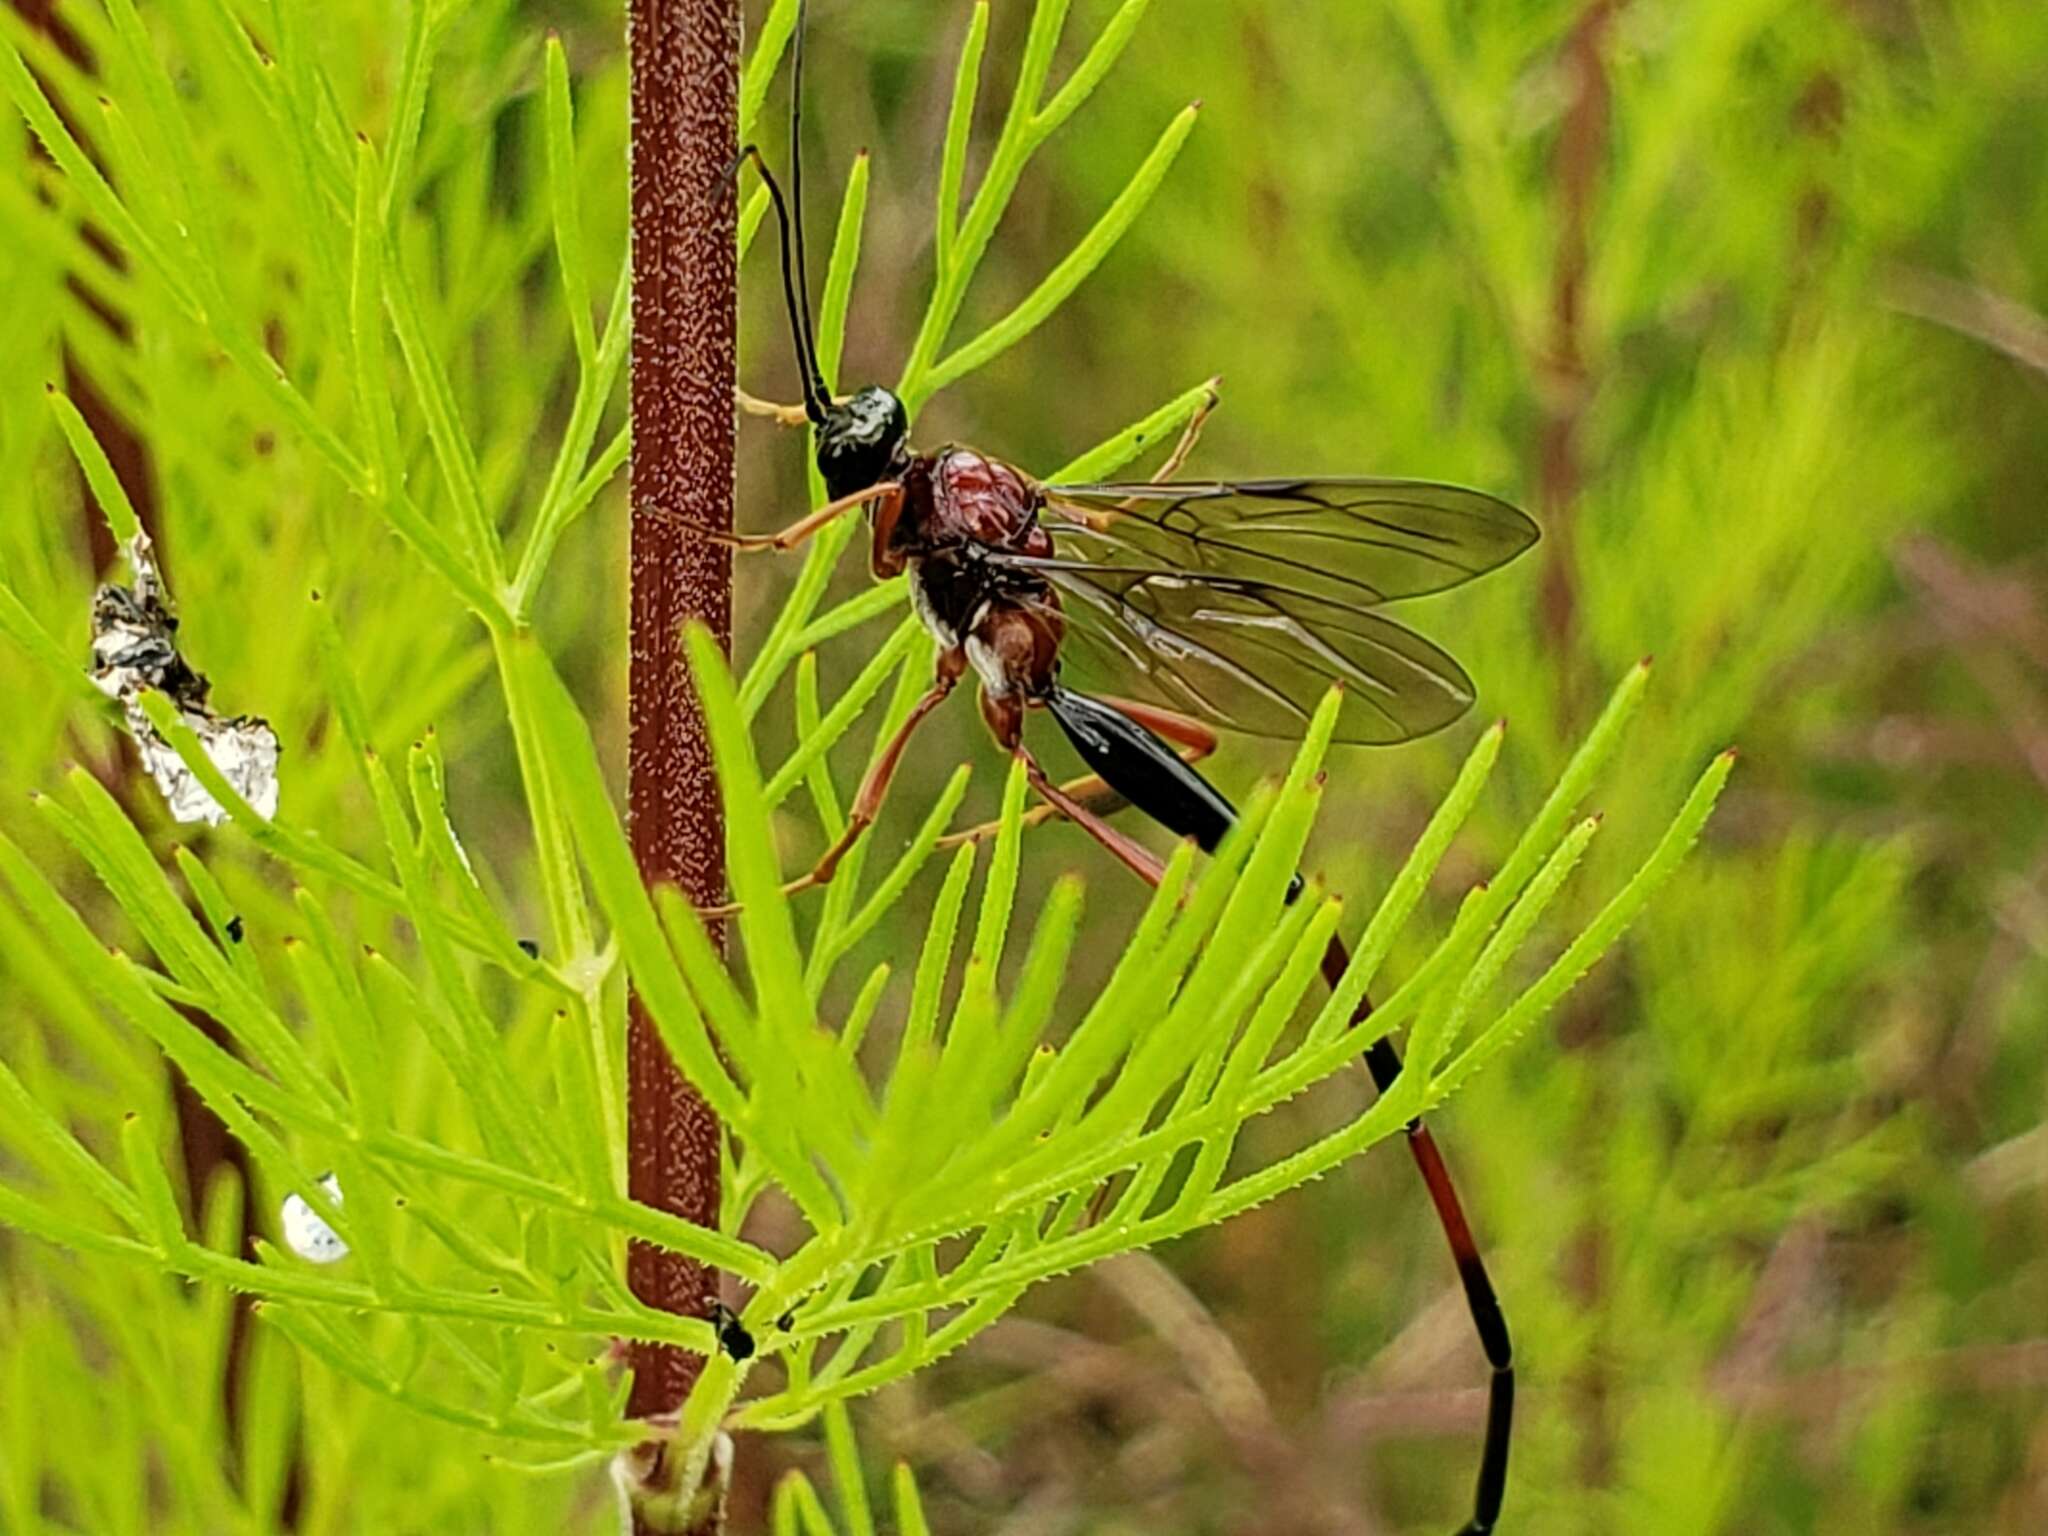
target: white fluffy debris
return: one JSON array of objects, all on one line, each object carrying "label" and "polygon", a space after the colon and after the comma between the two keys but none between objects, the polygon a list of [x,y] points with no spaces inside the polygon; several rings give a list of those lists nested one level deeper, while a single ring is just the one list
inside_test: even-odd
[{"label": "white fluffy debris", "polygon": [[[299,1193],[292,1193],[283,1200],[280,1209],[280,1223],[285,1243],[300,1257],[317,1264],[331,1264],[347,1257],[350,1252],[349,1246]],[[328,1172],[317,1180],[321,1189],[337,1207],[343,1203],[341,1188],[334,1174]]]},{"label": "white fluffy debris", "polygon": [[156,566],[148,534],[139,531],[126,550],[135,579],[132,589],[109,583],[100,588],[93,599],[92,679],[101,690],[119,702],[143,762],[177,821],[219,825],[229,817],[151,724],[139,704],[144,690],[160,691],[177,710],[229,785],[260,815],[269,820],[277,811],[279,741],[267,722],[256,716],[221,717],[208,704],[209,681],[185,661],[174,642],[178,624]]}]

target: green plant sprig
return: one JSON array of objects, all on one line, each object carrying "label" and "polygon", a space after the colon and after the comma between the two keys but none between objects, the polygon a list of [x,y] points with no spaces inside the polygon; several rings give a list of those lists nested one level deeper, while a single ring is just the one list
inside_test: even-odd
[{"label": "green plant sprig", "polygon": [[[31,934],[89,1000],[174,1063],[250,1152],[260,1193],[295,1192],[352,1250],[345,1271],[324,1272],[267,1244],[243,1259],[223,1229],[185,1231],[160,1103],[109,1130],[72,1132],[27,1071],[0,1074],[5,1142],[45,1141],[0,1190],[0,1218],[83,1253],[260,1297],[275,1333],[367,1391],[552,1462],[576,1463],[633,1435],[600,1362],[611,1338],[654,1339],[708,1355],[677,1434],[697,1461],[720,1424],[787,1427],[921,1367],[965,1343],[1044,1277],[1192,1231],[1317,1176],[1440,1101],[1533,1024],[1616,939],[1697,835],[1727,768],[1712,769],[1656,851],[1532,986],[1496,1005],[1496,983],[1536,944],[1592,833],[1573,816],[1614,749],[1645,680],[1632,672],[1500,872],[1433,935],[1417,935],[1424,889],[1484,788],[1502,739],[1490,729],[1374,911],[1350,974],[1304,1029],[1292,1031],[1344,909],[1321,893],[1285,900],[1316,814],[1335,704],[1321,711],[1287,777],[1208,863],[1180,848],[1098,997],[1077,1009],[1066,985],[1084,894],[1068,879],[1019,932],[1027,786],[1012,767],[992,845],[954,848],[924,917],[900,1012],[879,967],[843,1002],[829,983],[859,941],[892,920],[945,842],[969,778],[956,771],[902,854],[870,879],[867,842],[846,860],[804,937],[783,894],[775,816],[803,786],[828,837],[843,813],[833,757],[870,717],[877,747],[914,704],[933,665],[930,639],[905,615],[830,707],[819,698],[813,650],[903,607],[900,582],[821,608],[855,523],[822,534],[742,679],[701,632],[687,643],[724,791],[743,965],[728,967],[685,902],[642,886],[589,722],[533,621],[564,543],[628,458],[624,426],[598,446],[629,352],[629,268],[596,313],[587,154],[560,40],[541,51],[534,209],[509,221],[491,263],[508,274],[552,247],[566,421],[535,485],[505,476],[455,348],[476,300],[444,291],[413,211],[433,175],[460,180],[436,134],[435,75],[451,24],[415,6],[404,34],[387,132],[358,138],[300,17],[274,6],[266,44],[208,0],[175,6],[162,25],[193,60],[204,101],[282,145],[281,196],[308,222],[303,322],[334,362],[274,358],[229,282],[233,225],[200,119],[118,0],[109,14],[109,175],[66,129],[85,78],[7,29],[0,77],[80,205],[132,258],[123,289],[150,318],[150,345],[226,356],[242,410],[285,426],[350,514],[367,509],[481,626],[520,773],[547,959],[527,955],[486,862],[471,857],[438,737],[376,739],[391,701],[363,696],[337,609],[319,604],[307,648],[339,745],[291,770],[352,783],[371,809],[351,852],[341,824],[258,817],[163,698],[144,713],[229,814],[231,831],[163,867],[121,807],[85,773],[42,804],[39,830],[100,882],[88,905],[0,835],[0,877]],[[1178,112],[1092,228],[1005,317],[955,346],[951,334],[980,263],[1034,154],[1102,84],[1147,8],[1126,0],[1051,88],[1066,0],[1037,0],[1008,109],[979,187],[961,204],[989,10],[972,12],[943,145],[932,292],[898,387],[915,409],[1023,339],[1094,273],[1162,184],[1195,122]],[[625,1198],[621,1045],[629,982],[674,1058],[729,1131],[727,1230],[710,1231]],[[1244,1125],[1353,1063],[1350,1011],[1405,938],[1425,956],[1382,1001],[1377,1024],[1421,1032],[1420,1064],[1372,1108],[1267,1166],[1231,1176]],[[627,1241],[657,1244],[742,1278],[760,1354],[743,1366],[718,1353],[709,1324],[646,1307],[619,1278]],[[820,306],[820,365],[838,378],[870,190],[865,157],[847,173]],[[1054,474],[1104,478],[1166,441],[1214,394],[1214,380],[1184,390]],[[120,539],[140,526],[82,416],[55,394],[54,421]],[[11,584],[0,582],[0,628],[76,692],[78,671]],[[759,112],[796,9],[777,0],[742,82],[743,117]],[[777,764],[758,760],[751,726],[792,670],[797,742]],[[749,1205],[769,1191],[786,1196],[802,1227],[782,1252],[736,1236]],[[251,849],[297,882],[237,938]],[[131,956],[94,932],[112,908],[140,942]],[[541,1363],[534,1341],[569,1339],[578,1358]],[[783,1368],[781,1385],[743,1399],[763,1361]],[[203,1010],[233,1041],[226,1050],[180,1009]],[[761,226],[758,194],[740,213],[742,243]],[[316,508],[315,538],[353,521]]]}]

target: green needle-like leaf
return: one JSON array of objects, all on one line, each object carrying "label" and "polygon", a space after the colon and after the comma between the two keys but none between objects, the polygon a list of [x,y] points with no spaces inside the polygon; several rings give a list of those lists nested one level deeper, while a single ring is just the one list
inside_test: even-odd
[{"label": "green needle-like leaf", "polygon": [[550,35],[546,49],[546,138],[549,188],[552,206],[557,257],[577,356],[586,370],[595,366],[597,347],[591,316],[591,293],[585,257],[577,185],[568,63],[559,35]]},{"label": "green needle-like leaf", "polygon": [[1159,188],[1196,121],[1199,107],[1189,106],[1173,120],[1124,189],[1080,243],[1009,314],[937,364],[917,381],[916,391],[905,390],[905,400],[914,406],[931,394],[987,363],[1035,329],[1102,263]]},{"label": "green needle-like leaf", "polygon": [[53,386],[49,386],[49,404],[117,544],[126,549],[142,531],[131,501],[102,448],[73,403]]}]

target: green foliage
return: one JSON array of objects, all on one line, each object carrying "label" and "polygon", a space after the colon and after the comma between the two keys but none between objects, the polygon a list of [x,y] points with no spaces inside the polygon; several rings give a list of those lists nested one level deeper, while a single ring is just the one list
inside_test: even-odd
[{"label": "green foliage", "polygon": [[[1049,324],[1039,357],[997,360],[951,429],[1029,460],[1146,401],[1139,380],[1220,367],[1228,382],[1198,459],[1202,475],[1375,469],[1467,479],[1523,500],[1546,531],[1529,565],[1426,607],[1511,726],[1496,784],[1464,835],[1499,856],[1618,671],[1648,650],[1659,678],[1580,879],[1599,880],[1618,832],[1736,736],[1745,756],[1716,833],[1609,966],[1559,1011],[1563,1052],[1523,1051],[1467,1084],[1439,1127],[1513,1322],[1526,1392],[1507,1515],[1517,1531],[1977,1530],[2026,1506],[2036,1395],[2005,1374],[2039,1335],[2043,952],[2036,914],[2045,824],[2037,771],[2023,765],[2041,690],[2038,493],[2047,464],[2038,340],[2048,300],[2048,189],[2031,146],[2048,130],[2048,19],[2037,7],[1940,3],[1904,13],[1743,4],[1457,6],[1421,0],[1317,9],[1189,0],[1166,36],[1147,26],[1090,125],[1127,144],[1189,94],[1206,105],[1171,185],[1104,272],[1099,300]],[[1482,1379],[1451,1331],[1437,1233],[1397,1159],[1371,1158],[1347,1181],[1179,1258],[1311,1462],[1252,1466],[1202,1412],[1127,1405],[1128,1421],[1187,1448],[1097,1485],[1046,1478],[1111,1521],[1188,1528],[1218,1509],[1262,1511],[1304,1484],[1396,1531],[1454,1527],[1474,1419],[1442,1391]],[[1317,856],[1336,889],[1374,882],[1427,814],[1410,785],[1447,783],[1465,740],[1336,767]],[[981,1435],[1010,1465],[1086,1454],[1091,1420],[1015,1393]],[[1115,175],[1101,153],[1054,145],[1053,213],[1093,206]],[[995,254],[990,280],[1021,289],[1046,253],[1022,228]],[[1930,589],[1908,556],[1950,547],[1968,581]],[[1312,1279],[1284,1285],[1254,1253],[1307,1253]],[[1359,1362],[1316,1387],[1302,1383],[1303,1359]],[[869,24],[892,37],[920,8],[884,4]],[[1096,1311],[1075,1300],[1059,1320],[1100,1335]]]},{"label": "green foliage", "polygon": [[[486,2],[65,6],[91,66],[0,8],[0,84],[46,151],[0,174],[0,638],[12,685],[0,754],[0,1223],[0,1528],[270,1532],[296,1482],[299,1530],[600,1528],[596,1463],[630,1440],[609,1341],[650,1337],[709,1352],[709,1326],[642,1307],[617,1278],[629,1238],[697,1255],[746,1281],[753,1361],[713,1354],[681,1434],[822,1422],[835,1508],[798,1472],[777,1489],[776,1531],[981,1529],[943,1435],[905,1434],[887,1512],[869,1506],[846,1403],[911,1390],[993,1450],[1073,1434],[1087,1465],[1106,1461],[1092,1397],[1010,1392],[978,1351],[1036,1281],[1159,1244],[1217,1306],[1313,1457],[1234,1457],[1241,1402],[1174,1419],[1183,1392],[1148,1393],[1172,1475],[1055,1490],[1115,1526],[1202,1528],[1267,1479],[1402,1530],[1445,1524],[1469,1477],[1465,1441],[1407,1447],[1429,1410],[1344,1416],[1347,1401],[1477,1379],[1433,1342],[1449,1274],[1403,1158],[1320,1176],[1437,1106],[1534,1388],[1516,1446],[1510,1517],[1526,1529],[1981,1528],[2024,1473],[2025,1413],[1943,1395],[1957,1362],[2034,1331],[2039,1276],[1951,1171],[1996,1138],[2020,1167],[2039,1130],[2038,949],[2023,901],[2042,827],[2029,780],[1903,837],[1896,775],[1837,744],[1901,707],[1978,726],[1970,681],[1901,682],[1890,655],[1886,539],[1914,524],[2000,551],[2048,436],[2008,364],[1899,316],[1901,260],[2038,296],[2048,201],[2012,146],[2038,140],[2048,27],[2026,7],[1932,7],[1909,40],[1864,16],[1764,6],[1621,7],[1599,54],[1612,95],[1578,235],[1585,277],[1563,328],[1578,5],[1275,8],[1244,0],[964,9],[877,0],[814,30],[810,160],[846,170],[819,308],[827,381],[889,375],[928,423],[1076,479],[1111,475],[1175,435],[1228,370],[1200,473],[1321,468],[1440,474],[1522,492],[1549,535],[1529,567],[1427,609],[1513,723],[1393,756],[1231,757],[1225,783],[1288,771],[1217,862],[1178,859],[1165,897],[1056,874],[1070,833],[1027,829],[1015,774],[986,847],[952,847],[947,833],[998,798],[931,735],[888,823],[821,893],[784,903],[779,878],[843,828],[846,785],[923,689],[932,658],[895,585],[866,586],[839,524],[787,575],[747,569],[742,675],[695,645],[728,802],[740,936],[728,969],[685,908],[640,889],[615,810],[627,296],[617,15]],[[82,378],[142,433],[187,655],[286,742],[284,812],[256,817],[158,702],[153,718],[233,818],[196,836],[119,773],[118,721],[84,676],[86,488],[118,539],[136,514],[79,411]],[[628,980],[732,1131],[722,1231],[700,1230],[621,1198],[623,997]],[[1345,1005],[1369,984],[1414,1064],[1387,1101],[1362,1103]],[[190,1189],[167,1062],[226,1121],[250,1168]],[[332,1269],[238,1237],[295,1192],[353,1247]],[[779,151],[766,108],[797,8],[773,0],[745,70],[742,129]],[[1734,735],[1753,748],[1723,835],[1674,876],[1728,773]],[[217,1393],[239,1293],[258,1297],[232,1426]],[[744,366],[786,366],[779,305],[763,286]],[[1321,940],[1342,923],[1359,957],[1336,999],[1316,995]],[[1572,1050],[1506,1052],[1556,1010]],[[1315,899],[1278,900],[1297,863],[1324,874]],[[1825,1390],[1824,1436],[1783,1432]],[[2005,917],[1978,979],[1982,911]],[[788,482],[800,448],[759,436]],[[1565,995],[1634,922],[1626,951]]]},{"label": "green foliage", "polygon": [[[827,1445],[840,1517],[836,1522],[810,1480],[801,1470],[792,1470],[776,1485],[770,1525],[777,1536],[875,1536],[877,1529],[846,1408],[836,1405],[825,1410]],[[908,1465],[897,1463],[891,1481],[894,1529],[898,1536],[930,1536],[918,1485]]]},{"label": "green foliage", "polygon": [[[1361,963],[1303,1033],[1286,1038],[1340,914],[1336,901],[1282,902],[1311,827],[1334,698],[1284,784],[1195,883],[1185,849],[1093,1005],[1075,1014],[1066,966],[1080,923],[1080,886],[1063,883],[1029,926],[1013,910],[1022,856],[1023,782],[1014,772],[963,970],[954,955],[977,850],[958,848],[932,907],[894,1056],[871,1085],[859,1054],[886,981],[879,971],[840,1015],[829,983],[851,946],[899,913],[959,803],[964,769],[892,871],[863,896],[858,853],[800,944],[770,816],[803,783],[829,836],[841,824],[828,755],[895,674],[885,730],[908,704],[931,649],[907,620],[827,712],[806,669],[803,739],[764,782],[748,722],[796,656],[896,604],[893,589],[817,614],[822,579],[850,535],[822,541],[741,688],[703,633],[689,644],[725,799],[743,973],[729,973],[686,904],[642,889],[584,713],[527,621],[562,538],[622,461],[625,440],[591,458],[625,351],[623,276],[601,328],[593,321],[567,51],[551,38],[539,63],[545,194],[500,237],[532,248],[549,230],[568,324],[573,390],[559,449],[536,496],[491,490],[452,359],[467,359],[419,278],[415,242],[441,232],[467,267],[489,258],[455,239],[453,191],[415,184],[432,74],[453,22],[413,11],[385,145],[343,137],[336,87],[285,10],[255,80],[246,34],[206,73],[201,37],[172,28],[207,100],[237,76],[286,152],[276,174],[314,230],[299,278],[307,327],[339,350],[276,356],[229,285],[227,208],[196,164],[202,123],[177,105],[125,6],[115,5],[122,70],[180,175],[129,136],[109,184],[19,54],[6,54],[10,91],[87,211],[123,238],[152,347],[217,346],[264,418],[280,418],[328,483],[389,528],[486,632],[519,765],[549,939],[536,959],[456,827],[448,758],[432,726],[390,758],[349,634],[318,599],[311,671],[382,844],[359,857],[343,823],[290,769],[295,818],[266,819],[233,791],[167,699],[145,697],[148,719],[230,816],[244,854],[144,835],[153,818],[80,768],[36,804],[44,828],[113,905],[65,890],[18,842],[0,833],[0,873],[22,915],[12,964],[62,976],[164,1054],[247,1152],[256,1190],[299,1198],[347,1245],[346,1269],[327,1273],[262,1242],[246,1257],[222,1230],[189,1231],[184,1210],[228,1209],[240,1192],[181,1191],[163,1153],[175,1126],[159,1091],[119,1122],[120,1163],[44,1105],[58,1069],[0,1076],[30,1180],[3,1186],[10,1223],[68,1248],[260,1298],[265,1331],[352,1384],[548,1467],[599,1459],[639,1436],[604,1365],[608,1338],[677,1342],[710,1357],[677,1429],[693,1487],[720,1426],[789,1427],[949,1353],[1005,1312],[1034,1281],[1205,1226],[1318,1175],[1439,1099],[1545,1009],[1625,926],[1697,833],[1726,769],[1713,769],[1661,848],[1580,940],[1487,1026],[1475,1009],[1584,848],[1587,823],[1537,872],[1641,688],[1636,672],[1516,855],[1381,1010],[1386,1027],[1427,1019],[1428,1044],[1400,1090],[1279,1162],[1231,1176],[1240,1127],[1356,1060],[1345,1024],[1481,787],[1501,739],[1492,731],[1373,927]],[[990,169],[964,216],[942,207],[938,280],[902,388],[916,402],[1022,339],[1098,265],[1158,186],[1194,119],[1183,113],[1084,240],[1006,317],[934,362],[1028,159],[1101,80],[1145,7],[1133,2],[1103,31],[1067,83],[1042,102],[1064,6],[1041,4]],[[623,1198],[621,1043],[627,982],[733,1141],[723,1232],[706,1231]],[[745,1364],[716,1351],[707,1322],[649,1309],[619,1279],[627,1238],[686,1253],[752,1286],[744,1320],[763,1347]],[[866,201],[865,161],[855,162],[824,288],[822,358],[836,368]],[[137,516],[76,407],[55,393],[55,419],[120,540]],[[941,182],[957,200],[987,15],[970,29]],[[1084,457],[1092,473],[1112,470],[1197,408],[1194,390]],[[735,1234],[770,1190],[799,1212],[808,1235],[773,1250]],[[67,671],[63,649],[14,593],[30,657]],[[93,920],[125,929],[135,950],[102,948]],[[527,536],[508,584],[507,514]],[[997,977],[1013,943],[1025,956],[1010,990]],[[739,1399],[762,1363],[779,1381]],[[253,852],[298,883],[287,898]]]}]

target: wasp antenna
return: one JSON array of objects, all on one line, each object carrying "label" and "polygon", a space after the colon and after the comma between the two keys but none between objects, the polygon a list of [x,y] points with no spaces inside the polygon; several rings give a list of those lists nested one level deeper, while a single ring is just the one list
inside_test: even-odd
[{"label": "wasp antenna", "polygon": [[749,160],[754,164],[769,192],[777,218],[785,302],[796,350],[806,416],[814,426],[824,424],[829,401],[808,343],[807,326],[807,305],[799,307],[798,296],[801,291],[792,268],[792,225],[790,211],[779,186],[757,146],[749,145],[741,150],[734,163],[735,170]]},{"label": "wasp antenna", "polygon": [[806,405],[814,395],[823,408],[830,405],[830,394],[822,377],[808,292],[808,272],[804,234],[801,159],[801,122],[804,44],[807,27],[807,4],[799,0],[792,55],[790,134],[791,173],[791,201],[793,205],[795,260],[798,277],[797,292],[801,308],[801,339],[806,358]]}]

